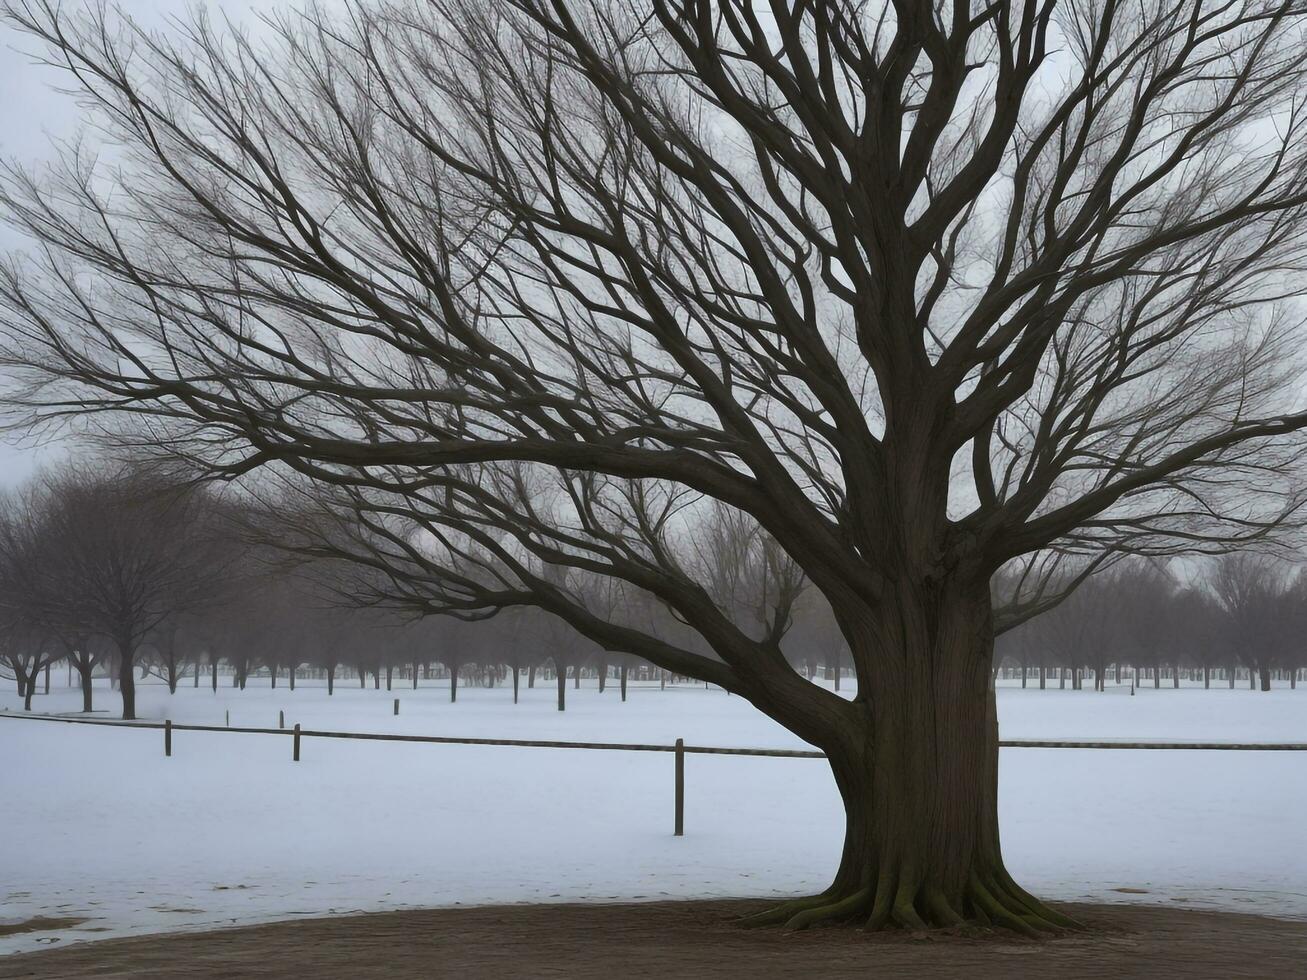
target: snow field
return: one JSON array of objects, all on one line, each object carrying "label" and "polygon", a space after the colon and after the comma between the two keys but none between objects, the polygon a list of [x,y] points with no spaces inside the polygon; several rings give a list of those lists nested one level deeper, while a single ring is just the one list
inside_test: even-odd
[{"label": "snow field", "polygon": [[[162,732],[0,719],[0,923],[43,916],[87,919],[70,928],[0,937],[0,952],[111,935],[432,905],[797,894],[824,888],[839,856],[843,818],[829,771],[820,760],[688,756],[685,838],[672,838],[672,756],[660,754],[305,739],[302,763],[291,763],[289,738],[231,733],[175,732],[173,759],[163,758]],[[1307,753],[1006,749],[1002,756],[1000,798],[1005,854],[1017,879],[1046,898],[1162,902],[1307,918]],[[738,698],[700,687],[633,687],[626,705],[613,684],[601,697],[590,680],[557,713],[553,683],[540,681],[513,706],[510,688],[461,688],[456,705],[437,681],[388,693],[339,683],[332,699],[316,684],[270,690],[265,677],[244,692],[142,685],[141,716],[189,722],[275,726],[277,710],[306,727],[492,737],[698,744],[790,748],[803,744]],[[1000,718],[1003,737],[1307,741],[1307,691],[1143,690],[1133,698],[1109,686],[1107,693],[1001,689]],[[57,685],[36,711],[76,711],[81,695]],[[117,707],[108,689],[96,692],[102,709]],[[0,701],[11,713],[22,706],[7,690]]]}]

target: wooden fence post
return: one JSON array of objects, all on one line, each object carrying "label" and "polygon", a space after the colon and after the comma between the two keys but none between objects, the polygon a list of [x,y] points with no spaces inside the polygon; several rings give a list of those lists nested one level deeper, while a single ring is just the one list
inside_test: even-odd
[{"label": "wooden fence post", "polygon": [[296,723],[293,730],[293,761],[296,762],[300,761],[301,733],[301,727],[299,723]]},{"label": "wooden fence post", "polygon": [[171,757],[172,753],[172,724],[171,720],[165,720],[164,733],[165,757]]},{"label": "wooden fence post", "polygon": [[684,820],[684,742],[682,738],[677,738],[675,745],[675,809],[674,836],[683,836]]}]

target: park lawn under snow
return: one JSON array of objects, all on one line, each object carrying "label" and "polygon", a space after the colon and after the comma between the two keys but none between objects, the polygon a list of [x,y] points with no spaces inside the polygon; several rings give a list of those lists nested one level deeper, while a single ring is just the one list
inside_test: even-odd
[{"label": "park lawn under snow", "polygon": [[[0,925],[40,916],[87,919],[77,927],[0,938],[0,952],[97,937],[318,915],[454,904],[789,895],[825,888],[839,856],[843,817],[829,771],[821,760],[691,756],[687,760],[686,837],[672,837],[672,757],[660,754],[307,739],[300,764],[291,763],[289,739],[250,734],[177,732],[172,759],[163,758],[161,732],[0,719]],[[1048,899],[1165,902],[1307,919],[1307,753],[1004,749],[1000,800],[1005,852],[1016,878]],[[386,692],[339,683],[331,699],[319,683],[269,689],[266,677],[245,691],[141,686],[140,717],[199,723],[276,727],[278,711],[307,728],[515,738],[669,743],[790,748],[803,744],[738,698],[698,686],[634,686],[624,705],[614,684],[601,696],[590,679],[557,713],[553,683],[541,682],[514,707],[510,688],[461,688],[454,706],[442,681]],[[1110,684],[1106,692],[1000,689],[1000,724],[1005,738],[1251,741],[1307,741],[1307,690],[1143,689],[1134,697]],[[55,685],[33,705],[36,712],[77,712],[81,696]],[[97,705],[111,717],[118,697],[97,689]],[[10,714],[22,709],[11,688],[0,699]]]}]

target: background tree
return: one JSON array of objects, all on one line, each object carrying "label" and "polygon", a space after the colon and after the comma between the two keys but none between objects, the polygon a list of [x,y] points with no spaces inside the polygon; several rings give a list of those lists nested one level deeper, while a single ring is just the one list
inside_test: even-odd
[{"label": "background tree", "polygon": [[64,470],[39,475],[28,490],[30,526],[39,529],[48,560],[33,568],[27,598],[42,624],[56,624],[68,635],[100,634],[112,643],[125,720],[135,718],[135,671],[139,647],[171,614],[212,600],[223,577],[223,538],[205,494],[144,470],[90,472]]},{"label": "background tree", "polygon": [[1270,556],[1243,552],[1222,556],[1210,568],[1208,582],[1227,620],[1226,638],[1237,658],[1259,682],[1261,691],[1271,691],[1271,671],[1277,667],[1289,650],[1302,645],[1302,634],[1294,612],[1299,600],[1293,579],[1285,564]]}]

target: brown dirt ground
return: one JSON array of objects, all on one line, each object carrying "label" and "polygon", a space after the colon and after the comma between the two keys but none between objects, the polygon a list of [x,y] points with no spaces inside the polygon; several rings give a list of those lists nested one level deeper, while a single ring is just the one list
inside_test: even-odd
[{"label": "brown dirt ground", "polygon": [[846,928],[813,929],[802,933],[739,929],[731,920],[766,905],[742,900],[618,905],[535,905],[440,909],[292,921],[215,931],[105,940],[0,959],[0,978],[130,978],[202,980],[266,978],[425,980],[429,978],[709,978],[713,980],[783,978],[899,978],[967,980],[974,978],[1115,978],[1307,978],[1307,924],[1244,915],[1190,911],[1156,906],[1062,905],[1090,928],[1090,932],[1036,943],[995,934],[970,938],[886,933],[873,935]]}]

